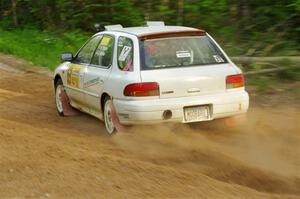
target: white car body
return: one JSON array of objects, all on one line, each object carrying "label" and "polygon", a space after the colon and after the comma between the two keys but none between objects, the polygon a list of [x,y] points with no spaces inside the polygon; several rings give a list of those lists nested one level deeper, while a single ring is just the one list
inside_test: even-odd
[{"label": "white car body", "polygon": [[[69,98],[71,106],[96,117],[103,120],[103,96],[109,96],[112,100],[114,106],[120,123],[125,125],[132,124],[144,124],[166,122],[180,122],[185,123],[206,120],[210,120],[232,116],[247,112],[249,104],[249,98],[244,86],[238,88],[226,89],[226,77],[231,75],[242,74],[241,70],[235,65],[215,41],[206,33],[205,33],[215,44],[223,54],[227,62],[223,64],[175,68],[167,68],[156,70],[142,70],[140,56],[140,35],[167,33],[168,32],[193,31],[198,29],[176,26],[166,26],[159,24],[150,24],[144,27],[123,28],[120,26],[110,26],[105,30],[94,35],[94,37],[104,35],[111,35],[114,39],[114,46],[112,63],[110,67],[103,67],[85,63],[85,64],[66,62],[62,63],[55,71],[54,77],[54,81],[61,77],[67,95]],[[131,39],[133,44],[133,67],[132,71],[122,71],[118,66],[118,59],[117,54],[118,40],[121,36]],[[156,82],[159,86],[159,96],[136,97],[124,96],[124,90],[127,85],[145,82]],[[204,118],[198,117],[188,121],[184,111],[190,111],[193,115],[193,107],[198,107],[203,106],[208,107],[207,117]],[[69,84],[67,79],[71,72],[74,76],[75,86]],[[195,109],[194,113],[199,115],[202,110]],[[188,110],[188,106],[192,108]]]}]

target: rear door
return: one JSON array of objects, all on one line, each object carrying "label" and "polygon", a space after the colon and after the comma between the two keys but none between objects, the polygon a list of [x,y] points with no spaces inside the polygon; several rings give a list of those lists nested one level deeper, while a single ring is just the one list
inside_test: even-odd
[{"label": "rear door", "polygon": [[80,49],[80,50],[75,57],[73,62],[70,65],[66,75],[67,77],[66,85],[65,86],[67,94],[71,101],[71,102],[75,103],[80,106],[84,105],[85,101],[84,102],[83,84],[83,80],[85,71],[87,67],[90,63],[94,52],[101,38],[100,36],[96,36],[92,38]]}]

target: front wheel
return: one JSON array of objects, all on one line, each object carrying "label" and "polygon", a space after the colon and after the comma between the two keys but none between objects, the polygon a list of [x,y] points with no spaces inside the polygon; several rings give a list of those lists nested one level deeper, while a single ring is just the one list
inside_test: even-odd
[{"label": "front wheel", "polygon": [[55,86],[55,97],[56,109],[58,113],[60,116],[64,116],[63,101],[62,97],[63,98],[64,97],[63,93],[64,91],[63,84],[60,78],[56,83]]},{"label": "front wheel", "polygon": [[56,109],[59,115],[62,116],[72,116],[80,114],[74,109],[72,107],[69,102],[69,99],[65,91],[62,80],[60,79],[56,82],[55,87],[55,97]]}]

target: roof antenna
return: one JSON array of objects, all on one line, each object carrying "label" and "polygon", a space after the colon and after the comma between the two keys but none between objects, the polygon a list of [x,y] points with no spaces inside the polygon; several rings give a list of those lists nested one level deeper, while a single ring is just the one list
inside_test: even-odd
[{"label": "roof antenna", "polygon": [[100,23],[95,23],[94,25],[94,29],[95,28],[98,33],[101,29]]}]

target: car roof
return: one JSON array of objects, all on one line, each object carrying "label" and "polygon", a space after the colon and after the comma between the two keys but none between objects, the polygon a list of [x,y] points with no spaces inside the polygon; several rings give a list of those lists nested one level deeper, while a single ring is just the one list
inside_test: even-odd
[{"label": "car roof", "polygon": [[[111,32],[121,32],[134,35],[139,37],[140,36],[154,34],[174,32],[189,31],[199,31],[199,30],[199,29],[189,27],[179,26],[150,26],[132,27],[126,27],[124,28],[120,25],[113,25],[113,26],[105,31],[97,33],[98,34],[108,31]],[[203,31],[204,30],[200,30],[201,31]]]},{"label": "car roof", "polygon": [[191,30],[198,30],[198,29],[186,27],[180,26],[146,26],[144,27],[131,27],[119,29],[119,31],[120,31],[138,36],[149,34],[159,33],[170,32],[184,31]]}]

